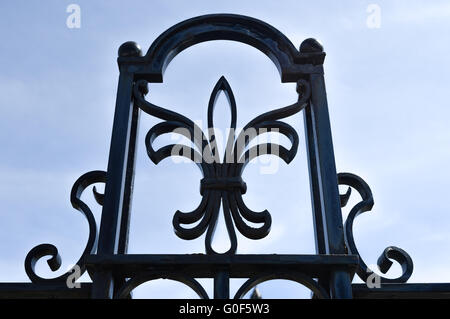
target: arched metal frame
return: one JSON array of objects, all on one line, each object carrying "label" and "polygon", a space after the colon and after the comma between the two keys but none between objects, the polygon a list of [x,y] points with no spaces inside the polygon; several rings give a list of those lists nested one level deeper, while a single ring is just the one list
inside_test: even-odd
[{"label": "arched metal frame", "polygon": [[[35,264],[41,257],[50,256],[48,264],[53,271],[59,270],[61,261],[57,248],[50,244],[38,245],[29,252],[25,261],[25,267],[32,284],[0,284],[0,297],[58,297],[127,298],[135,287],[149,280],[166,278],[185,283],[205,299],[208,295],[195,278],[214,278],[214,298],[229,298],[229,278],[248,278],[247,282],[238,290],[235,297],[240,298],[255,285],[266,280],[277,279],[293,280],[311,289],[316,297],[331,298],[416,296],[425,297],[449,297],[450,284],[405,284],[413,270],[412,260],[406,252],[396,247],[387,247],[377,262],[382,273],[389,271],[393,259],[401,264],[404,273],[398,278],[392,279],[381,277],[382,287],[372,291],[364,285],[351,284],[355,272],[365,281],[374,274],[361,259],[353,238],[353,222],[358,215],[372,209],[373,199],[369,186],[358,176],[347,173],[337,174],[335,164],[323,71],[324,53],[321,45],[314,39],[305,40],[298,51],[282,33],[262,21],[244,16],[228,14],[215,14],[193,18],[173,26],[156,39],[144,56],[136,42],[126,42],[119,49],[118,63],[120,72],[107,173],[95,170],[80,177],[73,186],[71,197],[73,207],[83,213],[89,224],[90,233],[86,248],[76,265],[81,273],[87,270],[93,282],[71,290],[66,284],[75,269],[52,279],[45,279],[35,273]],[[245,128],[275,128],[291,140],[291,150],[274,144],[258,145],[255,150],[279,148],[279,156],[288,163],[297,155],[298,137],[294,129],[280,120],[303,110],[304,116],[316,246],[317,255],[236,255],[237,242],[234,231],[234,226],[245,236],[254,239],[264,238],[270,230],[271,218],[269,212],[254,212],[247,208],[240,197],[247,187],[241,176],[246,163],[252,158],[251,148],[246,151],[249,139],[239,148],[239,137],[230,134],[225,155],[244,160],[236,164],[206,163],[202,155],[198,164],[204,176],[201,182],[202,201],[197,209],[189,213],[176,212],[173,221],[176,234],[182,239],[194,239],[206,232],[206,254],[184,255],[127,255],[127,248],[135,159],[136,138],[141,111],[164,120],[148,132],[146,142],[149,157],[155,164],[172,154],[173,144],[154,151],[152,143],[155,138],[176,128],[184,128],[188,133],[198,129],[192,121],[182,115],[151,103],[145,99],[148,83],[162,82],[165,68],[178,53],[195,44],[214,40],[233,40],[253,46],[268,56],[278,69],[282,82],[297,82],[298,101],[291,105],[262,114],[249,122]],[[226,223],[232,246],[225,254],[217,254],[211,246],[220,200],[223,204]],[[229,99],[232,116],[230,128],[236,128],[236,102],[228,82],[222,77],[212,92],[208,109],[208,127],[212,128],[214,104],[218,94],[223,91]],[[105,194],[100,194],[94,186],[93,192],[95,199],[103,207],[98,237],[95,220],[89,208],[80,199],[81,193],[93,183],[105,183]],[[214,151],[215,139],[213,129],[208,140],[203,132],[200,139],[192,138],[192,145],[209,150],[212,157],[218,160],[220,156]],[[363,200],[354,206],[344,225],[341,210],[348,201],[353,187],[361,196]],[[339,194],[338,184],[350,187],[345,194]],[[245,221],[263,224],[260,228],[249,227]],[[190,229],[181,226],[199,221],[198,225]],[[195,150],[190,148],[183,156],[195,154]]]},{"label": "arched metal frame", "polygon": [[150,47],[145,56],[141,57],[131,43],[123,48],[118,60],[119,65],[129,64],[133,67],[128,70],[134,74],[135,79],[145,79],[151,82],[162,82],[165,68],[176,55],[185,49],[199,43],[216,40],[233,40],[253,46],[268,56],[276,66],[283,82],[297,82],[299,74],[322,73],[322,64],[325,56],[324,52],[314,52],[310,49],[299,52],[285,35],[267,23],[250,17],[231,14],[211,14],[190,19],[175,25],[160,35]]},{"label": "arched metal frame", "polygon": [[[126,43],[119,50],[119,62],[120,76],[108,170],[108,177],[105,189],[105,204],[103,209],[97,255],[122,254],[126,252],[120,241],[126,241],[127,226],[129,218],[129,209],[123,206],[123,197],[131,187],[135,139],[129,137],[133,130],[133,124],[138,121],[138,107],[166,121],[176,120],[191,128],[191,124],[188,119],[148,103],[147,108],[138,93],[132,91],[140,88],[143,96],[146,92],[146,82],[161,82],[165,68],[174,56],[183,50],[198,43],[215,40],[233,40],[248,44],[258,49],[269,57],[277,67],[283,82],[306,82],[304,86],[298,87],[299,98],[304,103],[310,104],[305,119],[313,125],[307,129],[308,142],[312,143],[309,149],[311,179],[315,179],[319,184],[312,191],[318,195],[323,204],[321,208],[315,207],[316,231],[318,245],[324,245],[317,251],[321,254],[334,255],[346,255],[340,203],[323,76],[323,61],[325,55],[321,47],[315,40],[309,39],[304,42],[299,50],[280,32],[271,26],[259,20],[244,16],[224,14],[202,16],[179,23],[162,34],[151,46],[146,55],[142,56],[134,43]],[[344,267],[331,270],[325,280],[320,279],[319,283],[325,285],[331,296],[339,298],[351,297],[351,271]],[[114,277],[114,273],[106,272],[101,275],[101,279],[94,278],[93,295],[100,297],[112,296]],[[218,270],[215,279],[215,298],[229,298],[228,290],[229,272],[225,270]],[[276,120],[285,116],[269,116],[268,120]],[[302,94],[306,87],[309,94],[306,98]],[[127,170],[131,175],[127,184]]]}]

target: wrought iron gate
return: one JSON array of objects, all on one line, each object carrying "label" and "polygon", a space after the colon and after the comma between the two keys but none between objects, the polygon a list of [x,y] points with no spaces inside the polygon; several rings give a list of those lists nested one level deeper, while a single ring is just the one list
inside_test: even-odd
[{"label": "wrought iron gate", "polygon": [[[249,17],[227,14],[217,14],[197,17],[177,24],[159,36],[144,56],[136,42],[126,42],[119,49],[118,63],[120,71],[115,113],[107,172],[93,171],[85,174],[76,181],[71,192],[71,204],[86,217],[89,227],[89,237],[84,252],[76,265],[81,274],[88,271],[93,283],[82,283],[79,288],[69,288],[66,283],[76,269],[53,279],[42,278],[35,271],[35,263],[42,257],[49,256],[48,264],[54,272],[60,267],[61,262],[57,248],[50,244],[41,244],[32,249],[25,258],[25,270],[32,283],[0,283],[0,298],[24,297],[127,298],[135,287],[147,281],[160,278],[172,279],[188,285],[202,298],[209,297],[196,278],[212,278],[214,282],[214,298],[240,298],[258,284],[271,279],[285,279],[297,282],[311,289],[315,298],[437,297],[450,297],[450,284],[406,284],[413,271],[413,262],[406,252],[396,247],[387,247],[378,260],[380,271],[385,274],[395,260],[400,264],[403,271],[400,277],[393,279],[380,277],[382,287],[370,289],[366,284],[351,284],[355,273],[365,282],[376,275],[363,261],[355,244],[352,230],[354,219],[360,214],[370,210],[374,203],[370,187],[359,177],[349,173],[336,173],[323,70],[325,54],[321,45],[315,39],[305,39],[298,50],[282,33],[266,23]],[[190,46],[210,40],[233,40],[253,46],[268,56],[276,66],[283,82],[297,83],[298,100],[292,104],[260,115],[249,122],[237,137],[231,129],[223,161],[217,150],[213,127],[213,114],[216,97],[222,90],[228,98],[232,115],[230,128],[236,129],[236,105],[232,91],[225,78],[220,79],[213,90],[208,107],[208,120],[209,134],[204,133],[187,117],[154,104],[146,100],[148,83],[162,82],[164,70],[174,56]],[[170,145],[154,150],[152,143],[157,136],[177,130],[189,138],[195,147],[183,146],[178,154],[192,159],[200,168],[203,175],[200,185],[202,200],[196,210],[186,213],[176,211],[172,220],[176,235],[183,239],[194,239],[205,233],[205,254],[179,255],[127,255],[127,247],[134,172],[137,129],[141,111],[164,121],[149,129],[145,139],[148,155],[155,164],[170,156],[177,145]],[[252,239],[261,239],[270,232],[271,216],[268,211],[255,212],[246,206],[242,197],[247,187],[241,176],[246,164],[256,156],[267,153],[276,154],[288,164],[295,156],[299,142],[297,132],[281,119],[303,111],[307,146],[316,248],[316,255],[237,255],[236,229],[243,235]],[[220,210],[221,203],[231,246],[226,253],[220,254],[213,250],[211,243]],[[101,194],[93,187],[94,198],[103,207],[98,235],[95,219],[90,209],[80,198],[84,190],[95,183],[105,183],[105,193]],[[291,140],[291,149],[271,143],[247,148],[252,139],[262,132],[273,129]],[[352,208],[344,224],[341,211],[351,195],[352,188],[361,195],[362,200]],[[229,278],[248,278],[234,296],[229,295]],[[344,195],[339,193],[338,185],[348,185],[348,190]],[[250,136],[245,134],[245,129],[254,129],[256,133]],[[260,227],[251,227],[245,222],[257,223]],[[207,150],[201,154],[196,149]]]}]

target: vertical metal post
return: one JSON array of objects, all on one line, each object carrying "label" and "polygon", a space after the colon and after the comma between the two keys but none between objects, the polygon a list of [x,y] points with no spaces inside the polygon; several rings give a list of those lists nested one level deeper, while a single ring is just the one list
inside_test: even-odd
[{"label": "vertical metal post", "polygon": [[[120,228],[128,226],[129,200],[132,178],[130,178],[130,166],[134,163],[127,163],[131,158],[134,162],[134,154],[130,159],[130,147],[134,153],[134,144],[130,145],[130,138],[137,128],[137,122],[133,123],[133,119],[137,119],[133,111],[132,98],[133,78],[133,74],[129,73],[126,66],[119,66],[120,73],[113,126],[105,190],[105,196],[101,220],[98,245],[97,254],[102,255],[118,254],[121,234],[127,234],[127,229]],[[114,289],[114,275],[109,271],[101,271],[94,274],[92,296],[94,298],[112,298]],[[119,56],[141,55],[140,49],[135,42],[126,42],[119,49]],[[126,239],[121,244],[121,250],[125,251],[126,243]],[[121,215],[125,211],[126,216]]]},{"label": "vertical metal post", "polygon": [[[315,225],[316,244],[319,253],[336,254],[346,254],[343,228],[343,224],[334,155],[325,86],[323,74],[310,74],[311,102],[305,113],[305,132],[308,145],[309,168],[311,181],[312,202]],[[329,281],[330,294],[334,298],[352,298],[350,276],[345,270],[333,269]],[[318,53],[323,52],[322,46],[315,39],[306,39],[299,48],[302,53]]]},{"label": "vertical metal post", "polygon": [[[312,120],[311,109],[311,105],[308,105],[304,110],[304,117],[305,135],[307,150],[308,166],[310,182],[311,206],[313,213],[313,220],[316,254],[327,254],[325,239],[325,233],[322,216],[322,209],[320,192],[319,181],[317,171],[317,161],[315,149],[314,129]],[[319,285],[320,285],[329,291],[329,278],[319,278],[318,281]],[[312,297],[315,297],[313,293]]]},{"label": "vertical metal post", "polygon": [[137,142],[137,135],[139,124],[139,114],[140,112],[137,106],[133,106],[129,140],[128,151],[127,165],[125,183],[124,191],[125,191],[124,195],[122,213],[121,219],[120,234],[118,246],[118,254],[126,254],[128,245],[129,229],[131,207],[133,190],[134,178],[135,158]]},{"label": "vertical metal post", "polygon": [[314,131],[311,112],[311,107],[309,104],[304,110],[304,121],[306,142],[307,150],[308,164],[310,183],[311,203],[313,214],[313,219],[315,236],[316,254],[326,254],[326,249],[324,229],[322,217],[322,209],[318,176],[317,171],[317,160],[315,152],[315,146]]},{"label": "vertical metal post", "polygon": [[217,299],[229,299],[229,274],[227,270],[223,270],[221,269],[216,272],[214,279],[214,298]]},{"label": "vertical metal post", "polygon": [[[117,254],[127,254],[129,233],[129,229],[132,201],[134,178],[135,160],[136,160],[137,134],[139,126],[139,117],[140,109],[135,105],[133,105],[130,133],[128,149],[127,167],[125,180],[123,204],[122,207],[122,211],[119,240]],[[114,292],[115,294],[125,282],[126,278],[122,277],[115,278]],[[130,296],[131,298],[131,291]]]}]

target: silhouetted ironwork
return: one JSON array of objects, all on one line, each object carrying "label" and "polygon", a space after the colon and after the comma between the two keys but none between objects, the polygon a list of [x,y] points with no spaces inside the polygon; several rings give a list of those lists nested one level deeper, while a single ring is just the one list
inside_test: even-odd
[{"label": "silhouetted ironwork", "polygon": [[[246,282],[240,287],[233,298],[242,298],[258,284],[272,279],[287,279],[308,287],[316,298],[450,297],[450,284],[405,284],[413,272],[413,263],[409,255],[401,249],[392,246],[385,249],[378,260],[379,271],[386,273],[390,268],[393,260],[400,264],[403,271],[400,277],[392,279],[380,277],[381,288],[370,288],[365,284],[351,284],[355,273],[365,282],[374,274],[361,257],[354,242],[353,229],[354,219],[360,214],[371,210],[374,203],[370,187],[359,177],[349,173],[336,173],[335,163],[323,72],[324,53],[321,45],[315,39],[306,39],[298,50],[282,33],[266,23],[249,17],[227,14],[217,14],[197,17],[177,24],[159,36],[143,57],[140,47],[135,42],[126,42],[119,49],[118,62],[120,73],[107,172],[95,171],[84,174],[74,184],[71,194],[72,205],[86,217],[89,227],[89,235],[85,250],[72,270],[55,278],[42,278],[35,272],[35,264],[41,257],[49,256],[48,265],[52,271],[57,271],[61,265],[58,249],[52,244],[40,244],[29,252],[25,260],[25,270],[32,283],[0,283],[0,298],[28,297],[45,298],[55,297],[74,298],[130,298],[132,290],[141,284],[156,279],[165,278],[181,282],[193,289],[202,298],[230,298],[229,278],[247,278]],[[231,87],[224,77],[220,78],[212,91],[208,106],[208,132],[204,133],[192,120],[180,114],[147,101],[148,83],[162,82],[165,68],[178,53],[193,45],[210,40],[233,40],[253,46],[268,56],[277,67],[282,82],[293,82],[297,84],[298,99],[295,103],[261,114],[246,124],[241,133],[235,135],[237,112],[236,102]],[[193,240],[205,233],[205,254],[181,255],[127,254],[127,248],[134,169],[137,128],[141,111],[164,121],[148,130],[145,141],[149,158],[156,164],[173,155],[187,156],[197,164],[203,175],[200,185],[201,201],[197,208],[191,212],[175,211],[173,224],[176,235],[182,239]],[[264,154],[276,154],[288,164],[295,157],[299,142],[297,132],[289,125],[281,120],[302,111],[304,115],[316,248],[316,255],[236,255],[237,243],[235,228],[244,236],[253,239],[262,239],[270,232],[271,216],[267,210],[256,212],[248,208],[241,197],[248,187],[241,177],[246,164],[255,157]],[[231,112],[230,130],[223,160],[218,152],[213,120],[215,101],[222,91],[228,99]],[[227,252],[221,254],[214,251],[211,244],[221,205],[223,209],[224,218],[231,245]],[[105,194],[99,193],[94,185],[93,194],[98,204],[103,206],[99,233],[92,212],[80,198],[86,188],[97,183],[105,183]],[[285,136],[291,141],[291,149],[270,143],[247,147],[255,136],[273,130]],[[159,136],[173,131],[188,137],[194,145],[166,145],[156,151],[152,142]],[[77,269],[82,274],[87,271],[93,283],[82,283],[79,288],[69,288],[67,282]],[[363,199],[353,207],[344,224],[340,208],[347,205],[353,188]],[[214,295],[209,297],[197,278],[214,278]],[[349,186],[345,194],[339,194],[338,185]],[[251,297],[255,299],[262,297],[255,289]],[[249,136],[244,132],[252,128],[256,134]],[[252,228],[247,222],[261,225]]]},{"label": "silhouetted ironwork", "polygon": [[[231,245],[228,253],[235,253],[237,248],[237,242],[234,226],[245,236],[252,239],[262,239],[269,233],[271,225],[271,216],[267,210],[260,212],[254,212],[245,205],[241,195],[246,192],[246,186],[241,177],[245,166],[254,158],[261,155],[270,154],[276,155],[289,164],[296,155],[298,144],[298,135],[291,126],[278,120],[298,112],[304,108],[309,97],[309,87],[307,81],[299,80],[298,84],[304,92],[296,103],[263,114],[250,121],[242,130],[239,135],[235,137],[237,115],[235,98],[230,86],[224,77],[221,77],[213,89],[208,106],[208,113],[209,143],[207,136],[194,122],[180,114],[155,105],[146,101],[143,94],[139,88],[147,88],[147,80],[139,80],[135,87],[134,96],[135,105],[148,114],[167,120],[156,125],[150,129],[145,139],[148,155],[155,164],[170,156],[177,155],[184,156],[197,163],[204,177],[201,181],[200,191],[203,196],[201,203],[194,211],[187,213],[176,211],[173,220],[173,225],[176,233],[180,238],[188,240],[198,238],[207,230],[206,239],[206,250],[208,254],[216,253],[211,246],[213,234],[217,223],[221,200],[223,207],[224,217]],[[223,160],[220,157],[214,130],[213,115],[215,102],[221,90],[225,93],[230,103],[231,117],[230,130]],[[152,143],[158,136],[171,132],[178,133],[190,139],[200,152],[186,145],[168,145],[156,151],[152,148]],[[259,135],[269,132],[274,129],[291,140],[292,146],[290,151],[278,144],[268,143],[257,145],[245,150],[249,143]],[[254,228],[247,225],[245,220],[254,223],[262,223],[262,227]],[[185,228],[180,224],[193,224],[199,222],[194,228]]]}]

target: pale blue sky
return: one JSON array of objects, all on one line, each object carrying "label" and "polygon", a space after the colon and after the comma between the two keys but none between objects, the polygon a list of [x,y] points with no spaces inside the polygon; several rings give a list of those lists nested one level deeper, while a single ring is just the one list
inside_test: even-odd
[{"label": "pale blue sky", "polygon": [[[386,245],[395,245],[408,251],[416,265],[411,282],[449,282],[450,208],[448,201],[450,182],[450,111],[447,97],[450,86],[450,2],[444,1],[179,1],[26,1],[0,2],[0,57],[3,62],[0,74],[0,201],[2,207],[0,227],[0,281],[27,281],[22,264],[28,251],[37,244],[48,242],[60,248],[64,270],[79,258],[87,238],[87,224],[82,216],[70,207],[69,194],[73,182],[87,170],[106,169],[118,76],[117,49],[124,41],[136,40],[145,52],[156,37],[172,25],[188,18],[209,13],[232,13],[248,15],[271,24],[282,32],[298,47],[304,38],[316,37],[323,43],[327,55],[324,66],[338,172],[358,173],[371,187],[376,202],[373,211],[358,218],[355,223],[356,243],[366,263],[373,264]],[[204,122],[209,95],[219,77],[225,75],[235,93],[238,111],[238,126],[265,111],[292,103],[296,100],[294,84],[281,84],[276,68],[268,58],[254,48],[228,41],[207,42],[190,48],[174,59],[165,73],[165,83],[152,85],[147,99]],[[156,166],[146,157],[143,138],[148,129],[159,121],[143,114],[140,131],[129,253],[186,253],[203,251],[203,239],[185,242],[174,235],[171,222],[174,211],[194,209],[201,198],[198,189],[201,176],[194,164],[175,165],[169,159]],[[281,162],[277,175],[260,175],[258,165],[249,165],[244,175],[248,188],[244,201],[254,210],[269,209],[273,222],[271,234],[260,242],[240,238],[238,253],[314,253],[314,245],[302,116],[298,113],[287,121],[300,132],[299,154],[289,166]],[[189,289],[160,281],[137,288],[135,296],[158,297],[193,296]],[[265,297],[305,296],[305,291],[291,283],[262,284],[260,289]],[[68,29],[66,8],[71,2],[81,6],[81,29]],[[381,28],[373,29],[366,27],[367,8],[372,2],[381,7]],[[217,119],[229,118],[223,100],[219,100]],[[217,247],[227,247],[219,228]],[[38,266],[39,273],[50,275],[43,261]],[[399,275],[400,267],[394,266],[390,276]],[[95,207],[89,193],[84,198]],[[226,119],[218,123],[226,127]],[[100,211],[96,206],[97,222]]]}]

